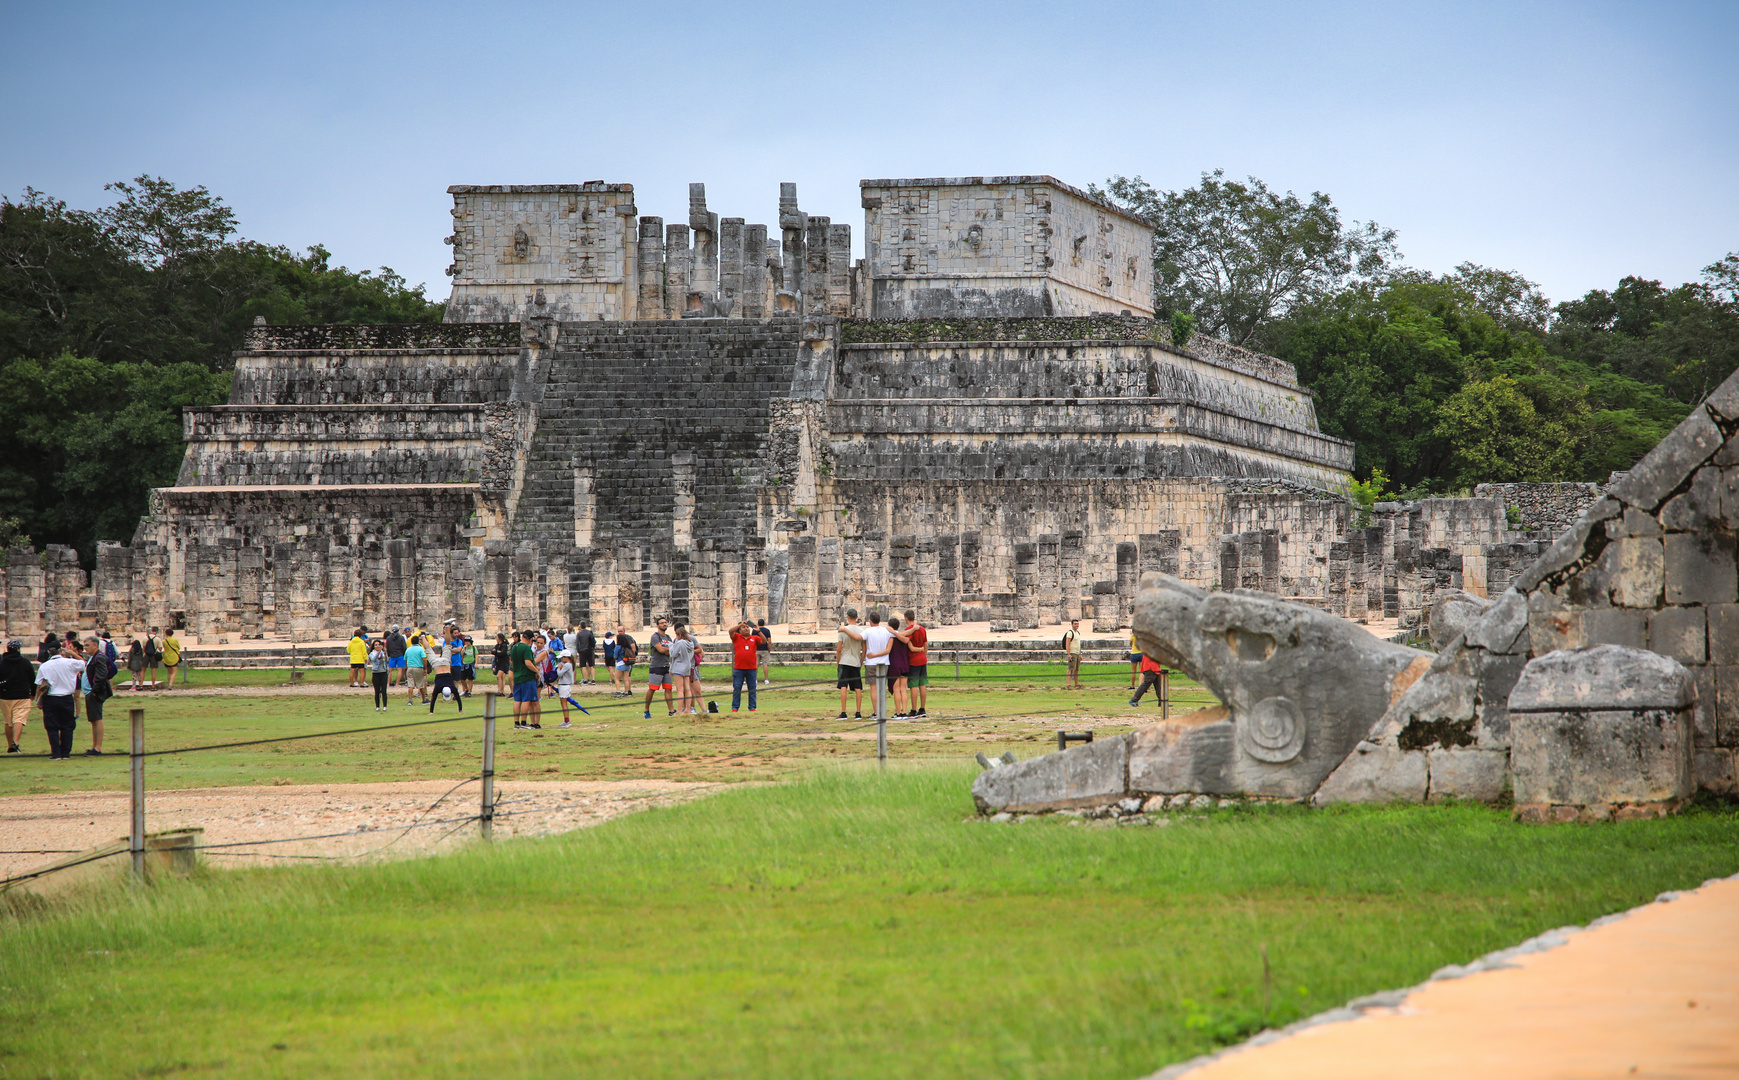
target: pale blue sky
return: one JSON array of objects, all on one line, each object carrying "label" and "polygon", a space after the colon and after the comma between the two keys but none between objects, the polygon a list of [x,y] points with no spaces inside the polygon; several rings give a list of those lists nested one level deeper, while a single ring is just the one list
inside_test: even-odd
[{"label": "pale blue sky", "polygon": [[0,4],[0,191],[16,197],[28,184],[89,208],[106,201],[102,183],[146,172],[213,189],[236,209],[247,237],[299,247],[321,241],[351,267],[389,265],[446,296],[448,183],[633,182],[640,213],[683,219],[688,181],[706,181],[713,211],[774,223],[778,182],[796,180],[804,209],[861,227],[859,178],[1043,172],[1082,186],[1121,171],[1180,188],[1216,166],[1287,189],[1328,192],[1346,215],[1396,228],[1409,263],[1441,272],[1464,259],[1523,271],[1559,301],[1634,273],[1678,283],[1739,244],[1739,3],[1190,3],[897,3],[793,4]]}]

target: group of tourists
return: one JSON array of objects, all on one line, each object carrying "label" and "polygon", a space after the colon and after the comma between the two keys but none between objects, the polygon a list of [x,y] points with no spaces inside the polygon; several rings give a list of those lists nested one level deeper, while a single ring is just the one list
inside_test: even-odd
[{"label": "group of tourists", "polygon": [[372,683],[375,712],[388,711],[392,689],[403,686],[406,691],[405,705],[426,704],[431,715],[441,700],[453,701],[462,714],[463,700],[474,691],[477,647],[473,637],[458,630],[455,620],[448,619],[438,634],[422,627],[391,625],[385,634],[371,638],[366,627],[358,627],[346,646],[350,665],[350,688],[366,688]]},{"label": "group of tourists", "polygon": [[890,616],[884,625],[879,610],[870,610],[867,625],[860,624],[857,609],[847,609],[845,623],[840,626],[836,645],[837,683],[840,695],[840,719],[847,719],[848,693],[856,692],[856,711],[853,718],[861,719],[864,675],[885,677],[896,711],[892,719],[914,719],[927,716],[928,656],[928,630],[917,621],[914,610],[906,609],[901,616]]},{"label": "group of tourists", "polygon": [[[108,631],[99,631],[81,639],[76,632],[48,633],[38,646],[36,664],[24,655],[22,641],[10,639],[0,657],[0,702],[8,753],[23,753],[23,739],[33,708],[40,708],[51,759],[64,760],[73,757],[73,738],[81,711],[90,728],[90,746],[83,752],[90,757],[104,754],[104,704],[114,693],[114,682],[120,669],[121,656]],[[149,668],[154,689],[157,664],[168,666],[170,685],[181,659],[179,643],[172,636],[160,638],[155,627],[145,641],[133,639],[126,656],[134,690],[142,689],[142,674]]]}]

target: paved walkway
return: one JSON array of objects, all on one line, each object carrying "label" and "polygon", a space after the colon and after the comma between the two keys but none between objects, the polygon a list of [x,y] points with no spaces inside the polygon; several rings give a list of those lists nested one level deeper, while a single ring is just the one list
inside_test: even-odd
[{"label": "paved walkway", "polygon": [[1603,920],[1584,930],[1556,931],[1472,965],[1469,975],[1447,971],[1418,988],[1363,1000],[1361,1008],[1340,1010],[1207,1059],[1171,1067],[1153,1080],[1376,1080],[1380,1078],[1525,1078],[1529,1080],[1578,1080],[1597,1077],[1691,1078],[1739,1076],[1739,879],[1737,875]]}]

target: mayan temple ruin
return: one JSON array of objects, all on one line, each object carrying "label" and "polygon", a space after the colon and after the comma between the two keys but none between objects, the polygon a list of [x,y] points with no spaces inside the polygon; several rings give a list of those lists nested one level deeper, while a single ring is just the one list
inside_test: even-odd
[{"label": "mayan temple ruin", "polygon": [[657,612],[710,629],[749,615],[803,630],[828,626],[846,606],[917,606],[934,625],[986,620],[1000,630],[1091,617],[1099,630],[1128,626],[1140,573],[1158,569],[1204,589],[1249,587],[1309,602],[1337,616],[1418,619],[1438,592],[1496,594],[1599,494],[1594,485],[1525,485],[1359,511],[1346,498],[1353,446],[1319,431],[1311,397],[1289,364],[1198,335],[1180,343],[1152,313],[1151,230],[1127,212],[1045,175],[862,181],[863,257],[854,260],[850,226],[802,211],[794,185],[781,185],[776,223],[718,216],[696,183],[681,221],[639,215],[632,185],[452,186],[452,295],[443,326],[254,326],[237,356],[229,404],[185,412],[186,456],[174,486],[156,490],[130,544],[101,544],[88,575],[71,549],[11,550],[1,591],[9,633],[27,637],[44,627],[181,625],[201,642],[254,638],[302,642],[344,637],[354,626],[449,618],[489,631],[536,623],[645,623]]}]

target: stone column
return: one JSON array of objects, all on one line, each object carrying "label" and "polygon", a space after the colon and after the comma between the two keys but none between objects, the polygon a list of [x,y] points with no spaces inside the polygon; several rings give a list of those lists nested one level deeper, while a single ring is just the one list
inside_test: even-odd
[{"label": "stone column", "polygon": [[1129,628],[1132,624],[1133,606],[1138,579],[1137,544],[1128,542],[1119,542],[1116,546],[1115,558],[1118,612],[1116,628],[1121,629]]},{"label": "stone column", "polygon": [[765,256],[763,265],[765,270],[764,287],[765,291],[763,305],[765,316],[771,317],[781,313],[779,296],[785,291],[785,269],[782,253],[782,245],[780,239],[774,238],[767,241],[765,245]]},{"label": "stone column", "polygon": [[1264,591],[1263,568],[1264,570],[1262,536],[1259,530],[1248,530],[1239,534],[1240,554],[1240,587],[1258,591]]},{"label": "stone column", "polygon": [[744,233],[745,219],[738,217],[726,217],[719,220],[719,281],[718,314],[729,317],[742,317],[744,245]]},{"label": "stone column", "polygon": [[1038,626],[1066,621],[1063,609],[1060,570],[1060,556],[1061,538],[1058,533],[1039,534],[1036,544],[1037,553],[1036,584]]},{"label": "stone column", "polygon": [[851,536],[842,539],[842,603],[844,607],[857,609],[862,616],[867,609],[863,581],[864,541],[861,536]]},{"label": "stone column", "polygon": [[393,611],[387,601],[388,561],[383,545],[377,540],[365,542],[360,548],[359,573],[361,595],[361,621],[373,633],[383,632],[394,620]]},{"label": "stone column", "polygon": [[719,585],[718,580],[718,553],[713,539],[703,538],[695,542],[689,553],[688,598],[688,621],[695,633],[711,633],[718,624]]},{"label": "stone column", "polygon": [[50,626],[62,632],[79,627],[79,595],[85,586],[85,575],[79,564],[76,550],[69,546],[50,544],[46,550],[45,584]]},{"label": "stone column", "polygon": [[544,621],[550,626],[559,630],[564,630],[572,625],[569,591],[569,579],[566,546],[551,543],[543,550],[543,590],[545,602]]},{"label": "stone column", "polygon": [[959,539],[960,598],[963,606],[984,605],[984,590],[979,567],[982,537],[979,531],[961,532]]},{"label": "stone column", "polygon": [[1424,607],[1419,592],[1419,580],[1417,574],[1417,554],[1412,539],[1395,540],[1390,572],[1393,576],[1394,586],[1391,590],[1385,582],[1385,595],[1384,618],[1395,618],[1399,620],[1403,611],[1419,611]]},{"label": "stone column", "polygon": [[1014,590],[1016,609],[1015,615],[1018,628],[1035,628],[1039,626],[1040,615],[1038,585],[1038,545],[1034,543],[1015,543],[1014,548]]},{"label": "stone column", "polygon": [[1366,613],[1365,558],[1363,531],[1354,529],[1346,534],[1348,565],[1347,596],[1347,617],[1354,619],[1364,618]]},{"label": "stone column", "polygon": [[733,626],[740,620],[746,617],[745,596],[745,571],[742,544],[732,540],[718,540],[715,546],[717,551],[719,583],[718,622],[720,626]]},{"label": "stone column", "polygon": [[614,622],[629,628],[630,632],[637,635],[645,624],[645,596],[642,575],[642,551],[639,546],[626,540],[618,540],[615,545],[614,555],[618,585],[612,610]]},{"label": "stone column", "polygon": [[695,509],[695,458],[692,451],[673,451],[669,456],[673,494],[672,541],[675,550],[686,551],[693,542],[692,528]]},{"label": "stone column", "polygon": [[[136,591],[142,595],[146,626],[165,627],[169,622],[168,587],[169,565],[169,554],[164,545],[149,543],[143,547],[143,578]],[[139,569],[140,555],[135,555],[135,569]]]},{"label": "stone column", "polygon": [[794,313],[804,310],[801,306],[804,269],[807,257],[806,249],[807,217],[799,208],[795,183],[780,183],[779,221],[783,239],[783,259],[784,287],[776,298],[776,311],[783,313]]},{"label": "stone column", "polygon": [[289,629],[291,641],[298,643],[317,641],[322,635],[322,616],[324,608],[326,547],[306,538],[302,543],[289,546],[289,551],[279,556],[281,564],[290,566]]},{"label": "stone column", "polygon": [[662,217],[644,216],[639,219],[637,263],[638,277],[637,318],[645,321],[670,317],[665,309],[664,288],[665,263],[664,248],[664,225]]},{"label": "stone column", "polygon": [[594,547],[572,548],[567,554],[568,613],[570,626],[585,621],[595,628],[597,624],[595,612],[592,606],[592,591],[594,576],[593,559]]},{"label": "stone column", "polygon": [[794,535],[789,542],[790,557],[786,591],[786,620],[792,634],[816,633],[819,620],[817,582],[817,543],[814,535]]},{"label": "stone column", "polygon": [[264,637],[263,605],[266,582],[266,551],[262,547],[250,545],[241,547],[236,551],[236,584],[237,630],[241,638],[255,640]]},{"label": "stone column", "polygon": [[1092,609],[1089,617],[1092,621],[1092,629],[1094,633],[1114,633],[1117,629],[1117,584],[1115,580],[1094,581],[1091,586],[1092,602]]},{"label": "stone column", "polygon": [[1017,594],[999,592],[990,594],[987,598],[988,602],[991,632],[1014,632],[1019,624]]},{"label": "stone column", "polygon": [[686,312],[689,293],[692,287],[693,255],[690,246],[689,227],[685,224],[671,224],[666,227],[665,252],[664,309],[668,318],[679,318]]},{"label": "stone column", "polygon": [[827,312],[837,317],[848,319],[851,315],[851,229],[849,224],[830,225],[827,234]]},{"label": "stone column", "polygon": [[618,615],[617,598],[620,587],[619,575],[613,546],[596,542],[591,549],[590,558],[591,577],[589,595],[590,615],[598,634],[614,629]]},{"label": "stone column", "polygon": [[689,188],[690,203],[689,214],[689,225],[694,237],[692,283],[683,315],[689,317],[709,317],[716,314],[718,298],[718,242],[719,222],[718,215],[707,210],[704,183],[690,183]]},{"label": "stone column", "polygon": [[407,539],[389,539],[383,544],[386,555],[385,608],[384,616],[388,625],[396,624],[403,625],[416,619],[416,550],[414,541]]},{"label": "stone column", "polygon": [[1389,560],[1382,544],[1383,530],[1380,526],[1372,526],[1363,530],[1365,537],[1365,565],[1366,607],[1368,611],[1381,613],[1383,609],[1382,594],[1385,565]]},{"label": "stone column", "polygon": [[825,631],[843,620],[843,585],[842,578],[841,541],[838,537],[817,538],[818,627]]},{"label": "stone column", "polygon": [[961,623],[961,611],[959,581],[959,540],[957,534],[944,534],[935,538],[937,549],[937,601],[934,618],[938,626],[952,626]]},{"label": "stone column", "polygon": [[329,550],[327,565],[327,603],[324,625],[329,634],[347,638],[361,622],[361,561],[358,548],[335,546]]},{"label": "stone column", "polygon": [[1222,591],[1230,591],[1240,587],[1241,567],[1239,536],[1235,535],[1224,535],[1219,538],[1220,587]]},{"label": "stone column", "polygon": [[[100,623],[119,638],[137,624],[131,594],[133,579],[133,549],[128,545],[99,542],[97,546],[96,567],[92,582],[96,597]],[[124,646],[124,642],[117,641],[117,647]]]},{"label": "stone column", "polygon": [[939,593],[939,545],[936,537],[927,535],[915,539],[911,566],[912,572],[912,596],[908,604],[916,613],[919,622],[932,621],[936,618],[936,606]]},{"label": "stone column", "polygon": [[916,537],[910,534],[896,534],[890,540],[887,550],[887,585],[888,601],[896,614],[914,605],[913,557]]},{"label": "stone column", "polygon": [[[447,551],[447,578],[452,599],[452,616],[462,630],[474,634],[479,630],[478,609],[476,600],[479,563],[473,560],[470,548],[460,548]],[[479,639],[479,649],[484,643]]]},{"label": "stone column", "polygon": [[890,600],[889,541],[888,534],[881,529],[867,530],[863,535],[863,555],[862,559],[864,616],[867,620],[867,612],[880,606],[885,607]]},{"label": "stone column", "polygon": [[758,319],[767,315],[767,284],[768,276],[766,260],[767,238],[767,226],[759,224],[749,224],[744,227],[742,242],[743,249],[740,306],[740,317]]},{"label": "stone column", "polygon": [[1082,530],[1065,530],[1061,535],[1059,554],[1059,579],[1062,598],[1062,620],[1066,622],[1073,619],[1088,617],[1084,615],[1081,595],[1084,572],[1084,551],[1085,535]]},{"label": "stone column", "polygon": [[1279,596],[1281,589],[1279,533],[1277,529],[1266,529],[1261,531],[1259,540],[1260,544],[1262,575],[1262,591]]},{"label": "stone column", "polygon": [[751,620],[767,617],[769,612],[768,577],[770,560],[763,537],[751,536],[745,542],[745,601],[746,611],[744,618]]},{"label": "stone column", "polygon": [[512,574],[513,618],[516,625],[522,628],[536,627],[543,622],[543,599],[540,588],[541,566],[540,553],[537,544],[527,541],[517,544],[512,557]]},{"label": "stone column", "polygon": [[[184,564],[187,623],[192,635],[203,644],[213,644],[222,629],[218,583],[220,552],[216,545],[190,542],[185,546]],[[55,618],[50,621],[58,630],[62,620]]]},{"label": "stone column", "polygon": [[1348,614],[1348,601],[1350,562],[1350,545],[1343,540],[1331,542],[1329,548],[1327,596],[1329,613],[1345,618]]},{"label": "stone column", "polygon": [[504,541],[491,541],[485,545],[482,588],[486,629],[491,632],[507,631],[510,635],[517,629],[526,629],[515,622],[513,606],[513,557]]},{"label": "stone column", "polygon": [[804,269],[804,290],[801,310],[807,315],[827,315],[829,311],[828,237],[830,218],[823,216],[809,216],[806,239],[806,261]]}]

